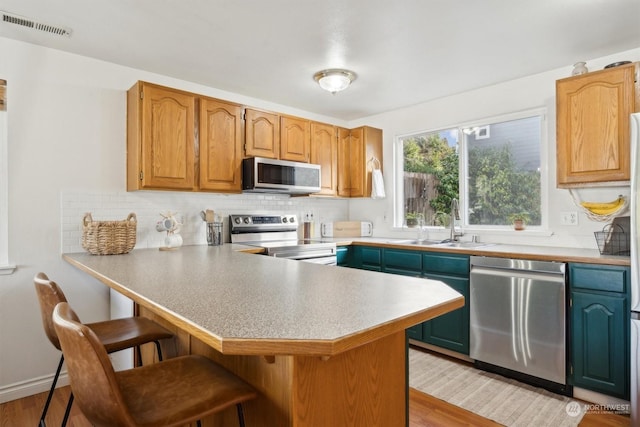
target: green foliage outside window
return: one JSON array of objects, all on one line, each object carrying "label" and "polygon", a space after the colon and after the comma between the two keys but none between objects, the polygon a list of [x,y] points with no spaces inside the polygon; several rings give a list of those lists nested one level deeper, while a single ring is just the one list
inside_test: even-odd
[{"label": "green foliage outside window", "polygon": [[541,221],[540,208],[540,175],[538,171],[519,170],[513,156],[511,144],[506,144],[501,147],[493,148],[477,148],[469,150],[469,224],[500,225],[510,224],[514,215],[527,216],[529,225],[540,225]]}]

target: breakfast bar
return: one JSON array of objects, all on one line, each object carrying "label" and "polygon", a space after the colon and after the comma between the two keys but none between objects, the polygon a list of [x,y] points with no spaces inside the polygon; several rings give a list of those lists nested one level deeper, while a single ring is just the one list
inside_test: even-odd
[{"label": "breakfast bar", "polygon": [[[153,318],[177,334],[173,341],[163,344],[163,351],[170,355],[194,353],[206,355],[246,380],[260,391],[260,397],[245,406],[247,426],[407,426],[407,354],[405,329],[463,306],[464,297],[439,281],[315,264],[244,253],[238,245],[186,246],[174,251],[139,249],[125,255],[96,256],[85,253],[64,254],[64,260],[134,301],[137,315]],[[234,412],[222,414],[204,425],[223,425],[234,417]]]}]

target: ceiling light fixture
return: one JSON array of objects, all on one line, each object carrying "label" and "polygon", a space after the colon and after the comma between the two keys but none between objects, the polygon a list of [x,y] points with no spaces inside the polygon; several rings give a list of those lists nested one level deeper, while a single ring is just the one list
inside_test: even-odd
[{"label": "ceiling light fixture", "polygon": [[342,69],[328,69],[317,72],[314,76],[314,79],[322,89],[326,90],[334,94],[347,88],[356,79],[356,75],[354,72]]}]

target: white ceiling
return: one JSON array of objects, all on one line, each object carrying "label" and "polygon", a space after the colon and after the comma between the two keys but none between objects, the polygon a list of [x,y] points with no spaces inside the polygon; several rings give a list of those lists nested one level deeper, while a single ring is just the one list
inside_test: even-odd
[{"label": "white ceiling", "polygon": [[[71,37],[58,36],[0,21],[0,36],[16,39],[157,73],[264,100],[344,120],[352,120],[484,86],[566,66],[570,70],[573,63],[640,47],[640,0],[268,0],[1,0],[0,10],[52,25],[71,28]],[[359,76],[349,89],[334,95],[322,91],[313,80],[312,75],[321,69],[338,67],[353,70]]]}]

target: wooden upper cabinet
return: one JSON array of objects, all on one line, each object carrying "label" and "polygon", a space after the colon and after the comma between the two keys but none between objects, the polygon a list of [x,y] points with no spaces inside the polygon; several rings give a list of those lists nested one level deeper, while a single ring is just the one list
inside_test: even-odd
[{"label": "wooden upper cabinet", "polygon": [[378,159],[382,168],[382,130],[366,126],[352,129],[347,133],[346,129],[339,129],[338,146],[338,168],[339,172],[338,183],[338,195],[345,197],[367,197],[371,196],[373,159]]},{"label": "wooden upper cabinet", "polygon": [[195,153],[194,149],[195,139],[195,111],[196,97],[192,94],[139,81],[128,91],[127,120],[127,190],[152,189],[195,190]]},{"label": "wooden upper cabinet", "polygon": [[252,109],[245,109],[245,157],[254,157],[278,158],[280,153],[280,118],[278,114],[271,113]]},{"label": "wooden upper cabinet", "polygon": [[309,162],[310,136],[310,124],[309,120],[286,116],[282,116],[280,130],[280,159],[285,160],[303,162]]},{"label": "wooden upper cabinet", "polygon": [[563,188],[583,186],[611,185],[613,183],[627,183],[630,179],[630,129],[629,116],[640,108],[640,88],[638,63],[635,63],[563,79],[556,82],[557,122],[557,186]]},{"label": "wooden upper cabinet", "polygon": [[315,194],[320,195],[335,196],[337,193],[337,181],[338,177],[337,162],[337,157],[338,143],[335,126],[315,122],[311,122],[310,163],[321,165],[321,191]]},{"label": "wooden upper cabinet", "polygon": [[200,160],[199,189],[224,192],[241,192],[242,138],[242,106],[203,97],[200,101],[199,130],[199,156]]},{"label": "wooden upper cabinet", "polygon": [[337,195],[341,197],[350,197],[351,191],[351,184],[350,177],[351,179],[350,166],[350,142],[351,130],[343,128],[338,128],[337,132],[338,136],[337,140],[338,146],[338,180]]}]

